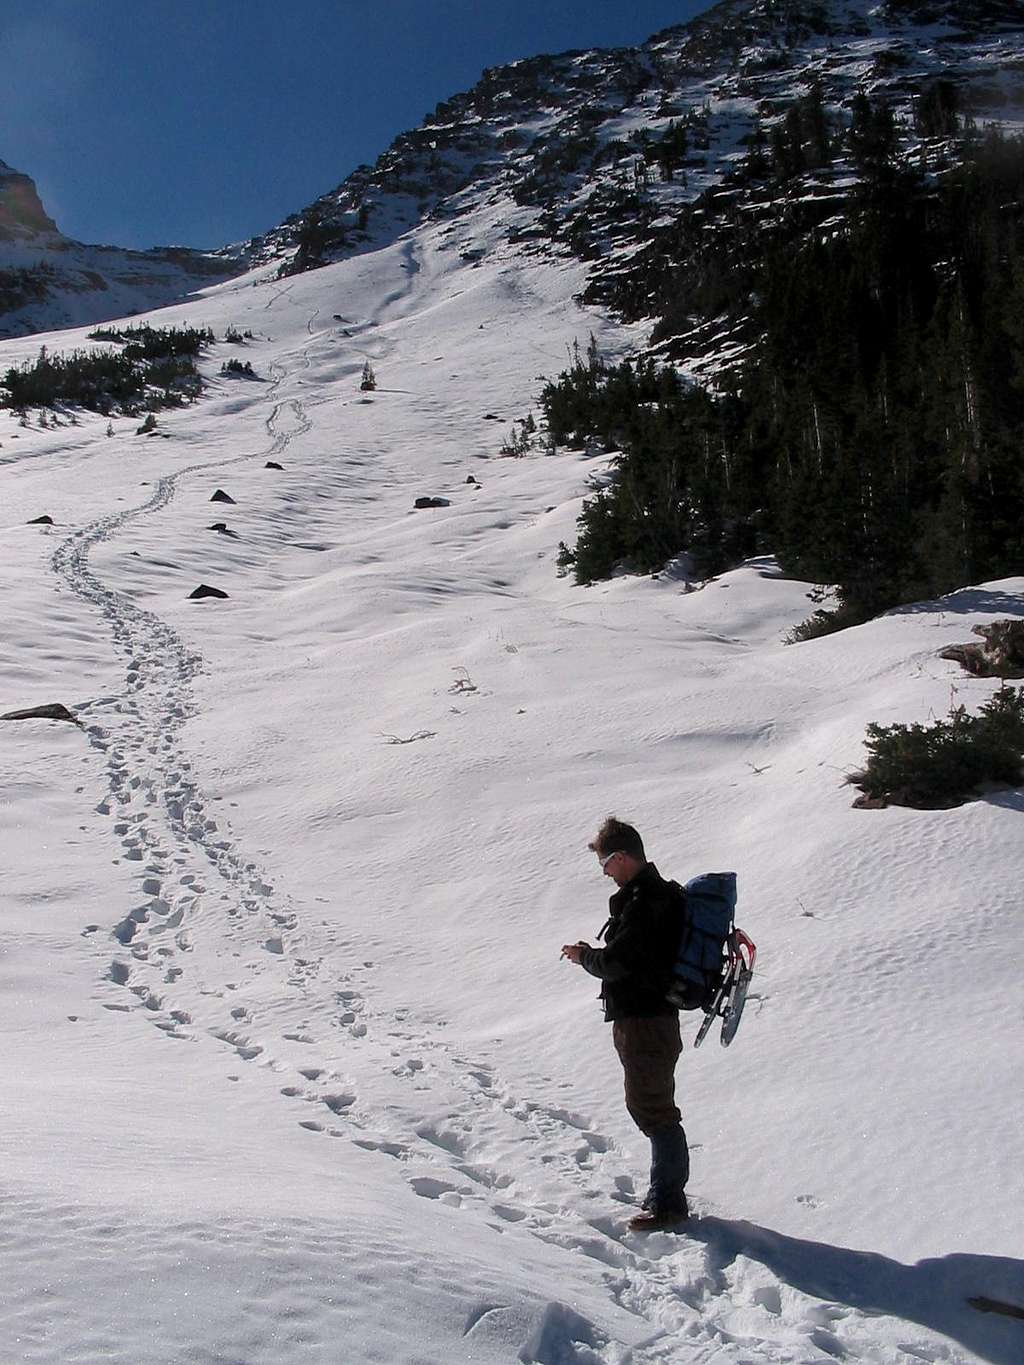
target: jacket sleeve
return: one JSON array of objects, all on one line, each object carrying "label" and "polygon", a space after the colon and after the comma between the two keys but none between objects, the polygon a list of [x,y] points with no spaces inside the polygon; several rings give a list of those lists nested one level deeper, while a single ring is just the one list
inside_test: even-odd
[{"label": "jacket sleeve", "polygon": [[605,948],[586,948],[581,952],[580,963],[588,973],[605,981],[615,981],[630,976],[645,977],[650,970],[651,962],[653,924],[651,915],[638,908],[627,913],[622,929],[615,937],[614,942]]}]

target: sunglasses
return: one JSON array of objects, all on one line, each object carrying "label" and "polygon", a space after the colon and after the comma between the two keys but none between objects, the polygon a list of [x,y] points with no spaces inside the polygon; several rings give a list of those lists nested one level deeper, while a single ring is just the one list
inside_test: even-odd
[{"label": "sunglasses", "polygon": [[602,871],[606,869],[611,860],[618,856],[620,851],[617,850],[610,853],[604,857],[599,859],[600,866]]}]

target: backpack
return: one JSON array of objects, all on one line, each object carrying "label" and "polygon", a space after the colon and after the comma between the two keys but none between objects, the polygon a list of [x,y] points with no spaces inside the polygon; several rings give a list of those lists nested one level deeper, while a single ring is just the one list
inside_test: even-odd
[{"label": "backpack", "polygon": [[681,886],[671,883],[680,895],[683,926],[671,984],[665,997],[682,1010],[709,1009],[721,985],[728,954],[728,943],[733,930],[737,893],[735,872],[700,874]]},{"label": "backpack", "polygon": [[756,960],[756,947],[743,931],[735,927],[734,920],[737,894],[735,872],[701,874],[681,886],[671,883],[679,895],[682,927],[671,984],[666,994],[666,1001],[683,1010],[702,1009],[706,1015],[694,1043],[695,1048],[701,1045],[716,1017],[722,1019],[721,1044],[727,1047],[736,1035]]}]

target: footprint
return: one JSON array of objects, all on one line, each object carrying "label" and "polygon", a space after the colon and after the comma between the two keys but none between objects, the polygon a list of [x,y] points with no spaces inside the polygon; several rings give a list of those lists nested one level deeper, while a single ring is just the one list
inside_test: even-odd
[{"label": "footprint", "polygon": [[323,1103],[333,1112],[338,1115],[343,1114],[354,1105],[356,1099],[355,1095],[344,1093],[327,1094],[323,1098]]},{"label": "footprint", "polygon": [[397,1142],[385,1141],[378,1141],[370,1139],[362,1139],[356,1138],[353,1144],[367,1151],[377,1151],[396,1159],[407,1160],[410,1155],[408,1148]]},{"label": "footprint", "polygon": [[492,1206],[493,1212],[506,1221],[513,1222],[519,1222],[527,1218],[528,1214],[524,1211],[519,1209],[515,1209],[505,1205],[496,1204]]},{"label": "footprint", "polygon": [[763,1307],[769,1313],[774,1316],[780,1316],[782,1312],[781,1292],[777,1286],[764,1286],[755,1290],[753,1294],[753,1301]]},{"label": "footprint", "polygon": [[438,1130],[428,1125],[421,1125],[416,1131],[417,1136],[450,1154],[461,1157],[466,1155],[466,1146],[463,1140],[455,1132]]},{"label": "footprint", "polygon": [[454,1186],[437,1178],[423,1176],[425,1177],[413,1177],[409,1182],[415,1193],[421,1197],[437,1199],[446,1194],[459,1196],[460,1191]]},{"label": "footprint", "polygon": [[811,1194],[803,1194],[796,1197],[796,1202],[809,1208],[814,1209],[818,1209],[823,1206],[821,1201]]}]

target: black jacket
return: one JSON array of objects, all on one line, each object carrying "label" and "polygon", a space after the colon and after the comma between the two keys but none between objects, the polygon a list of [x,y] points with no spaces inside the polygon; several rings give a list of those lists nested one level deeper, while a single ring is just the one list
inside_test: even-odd
[{"label": "black jacket", "polygon": [[671,982],[682,929],[682,906],[678,889],[662,879],[653,863],[647,863],[633,879],[610,898],[604,948],[585,948],[579,962],[592,975],[602,980],[601,996],[607,1021],[628,1017],[651,1017],[678,1012],[663,998]]}]

